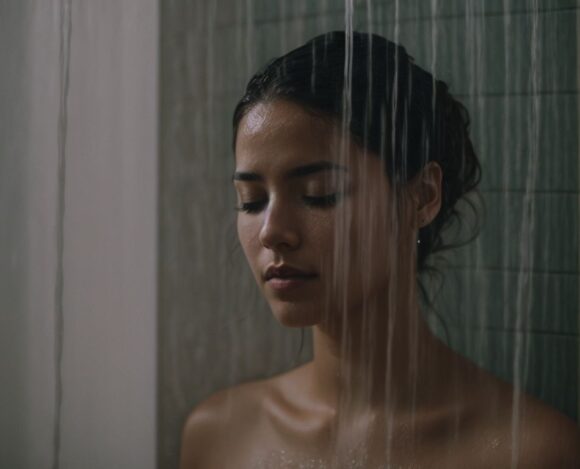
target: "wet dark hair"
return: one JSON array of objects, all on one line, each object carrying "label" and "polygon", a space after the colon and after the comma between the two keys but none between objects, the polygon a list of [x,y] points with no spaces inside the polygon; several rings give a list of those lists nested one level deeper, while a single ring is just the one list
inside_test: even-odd
[{"label": "wet dark hair", "polygon": [[[383,160],[389,179],[396,189],[400,187],[420,172],[427,163],[433,161],[439,164],[443,171],[441,209],[434,220],[420,230],[417,260],[418,273],[426,269],[426,256],[451,246],[443,241],[442,230],[451,220],[461,218],[455,203],[478,185],[481,175],[481,168],[469,137],[469,116],[465,107],[451,96],[447,85],[416,65],[403,47],[375,34],[334,31],[316,37],[285,55],[272,60],[249,81],[244,95],[237,105],[233,116],[234,146],[240,121],[251,108],[260,102],[281,98],[297,103],[311,111],[340,120],[347,119],[351,136],[357,143]],[[344,77],[350,77],[350,85]]]}]

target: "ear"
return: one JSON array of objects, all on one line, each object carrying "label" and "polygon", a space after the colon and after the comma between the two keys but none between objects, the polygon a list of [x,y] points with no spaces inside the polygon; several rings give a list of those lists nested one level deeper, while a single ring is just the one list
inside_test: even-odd
[{"label": "ear", "polygon": [[412,181],[413,199],[416,205],[415,210],[416,215],[415,219],[415,227],[419,229],[430,224],[439,212],[441,207],[442,187],[442,170],[439,164],[435,162],[429,162],[422,170]]}]

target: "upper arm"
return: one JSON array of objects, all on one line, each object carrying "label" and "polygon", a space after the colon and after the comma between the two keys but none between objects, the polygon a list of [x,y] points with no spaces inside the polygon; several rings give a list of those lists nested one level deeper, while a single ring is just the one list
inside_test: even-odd
[{"label": "upper arm", "polygon": [[244,444],[244,436],[248,434],[248,424],[255,415],[251,389],[247,386],[240,385],[214,393],[194,409],[186,420],[182,433],[180,457],[180,469],[221,469],[234,466],[226,462],[231,455],[240,451]]},{"label": "upper arm", "polygon": [[181,437],[180,460],[180,469],[192,469],[204,466],[203,465],[204,452],[203,449],[205,446],[207,435],[204,422],[199,417],[194,410],[187,419],[183,428]]},{"label": "upper arm", "polygon": [[574,421],[555,411],[549,410],[544,412],[532,413],[531,418],[532,422],[527,431],[524,431],[524,439],[520,454],[529,465],[524,467],[559,468],[580,467],[580,430]]},{"label": "upper arm", "polygon": [[550,429],[548,425],[544,435],[552,435],[548,445],[544,445],[545,451],[543,456],[546,462],[545,467],[561,468],[576,467],[580,468],[580,429],[571,422],[567,422],[561,421],[553,424]]},{"label": "upper arm", "polygon": [[180,469],[189,469],[206,468],[210,466],[209,457],[215,453],[218,442],[217,439],[220,433],[220,420],[221,396],[218,394],[211,397],[196,407],[190,414],[185,423],[182,431],[180,457]]}]

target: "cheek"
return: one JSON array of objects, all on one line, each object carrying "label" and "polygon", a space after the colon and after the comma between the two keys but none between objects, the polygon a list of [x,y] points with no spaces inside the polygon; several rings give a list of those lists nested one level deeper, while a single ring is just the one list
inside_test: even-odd
[{"label": "cheek", "polygon": [[365,199],[361,199],[353,211],[350,227],[349,253],[353,283],[378,286],[384,287],[389,278],[389,274],[392,269],[392,261],[396,258],[397,246],[397,223],[392,218],[392,213],[387,200],[378,202],[378,196],[367,199],[369,203],[364,203]]},{"label": "cheek", "polygon": [[310,218],[305,225],[304,235],[303,236],[305,249],[312,258],[318,265],[322,265],[325,272],[332,268],[333,263],[335,240],[335,214],[331,212],[318,214]]},{"label": "cheek", "polygon": [[255,262],[256,264],[259,248],[259,235],[260,225],[256,218],[244,217],[238,217],[237,224],[237,228],[238,238],[248,262],[253,269]]}]

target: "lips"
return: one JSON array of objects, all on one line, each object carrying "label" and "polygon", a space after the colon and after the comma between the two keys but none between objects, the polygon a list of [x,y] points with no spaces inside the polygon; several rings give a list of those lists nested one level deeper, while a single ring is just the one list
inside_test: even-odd
[{"label": "lips", "polygon": [[264,272],[264,279],[271,291],[281,299],[289,300],[302,292],[305,292],[304,288],[315,283],[316,274],[287,265],[283,264],[279,266],[271,266]]},{"label": "lips", "polygon": [[264,274],[264,280],[268,281],[272,279],[283,279],[304,278],[308,278],[315,277],[316,274],[309,272],[284,264],[278,266],[272,266],[268,267]]}]

